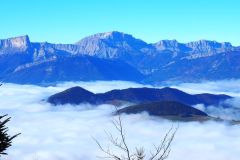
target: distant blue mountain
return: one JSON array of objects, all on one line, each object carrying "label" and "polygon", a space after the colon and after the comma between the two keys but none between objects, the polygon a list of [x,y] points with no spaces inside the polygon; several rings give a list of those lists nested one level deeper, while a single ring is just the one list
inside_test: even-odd
[{"label": "distant blue mountain", "polygon": [[189,82],[205,80],[216,80],[240,78],[240,47],[235,47],[227,42],[220,43],[215,41],[202,40],[188,43],[180,43],[175,40],[162,40],[153,44],[149,44],[130,35],[115,31],[113,32],[100,33],[82,39],[74,44],[53,44],[45,42],[43,43],[31,42],[28,36],[24,36],[0,40],[0,77],[2,81],[8,82],[33,84],[52,83],[63,81],[71,81],[108,80],[125,80],[150,83],[156,83],[166,81],[174,81]]}]

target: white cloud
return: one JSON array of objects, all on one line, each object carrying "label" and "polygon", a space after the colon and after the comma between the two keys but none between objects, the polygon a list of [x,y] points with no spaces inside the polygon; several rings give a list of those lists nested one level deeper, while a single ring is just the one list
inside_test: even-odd
[{"label": "white cloud", "polygon": [[182,90],[189,93],[196,94],[201,93],[205,93],[222,94],[227,94],[231,96],[238,97],[240,97],[240,80],[224,80],[220,81],[210,82],[208,81],[200,83],[184,83],[177,85],[175,85],[171,86]]},{"label": "white cloud", "polygon": [[[0,114],[8,113],[12,118],[9,124],[11,134],[20,132],[23,134],[15,139],[12,147],[8,150],[9,156],[4,156],[4,160],[64,160],[92,160],[97,159],[96,156],[101,154],[91,136],[95,137],[104,144],[107,142],[104,130],[114,133],[114,128],[110,122],[112,118],[111,115],[114,106],[108,105],[93,106],[84,104],[75,107],[68,105],[55,107],[50,105],[42,100],[53,94],[73,86],[79,85],[95,93],[107,91],[113,89],[121,89],[131,87],[139,87],[144,86],[139,84],[119,81],[115,82],[87,82],[68,83],[60,84],[54,87],[43,87],[28,85],[5,84],[0,89]],[[181,123],[172,147],[172,151],[169,160],[227,160],[238,160],[240,151],[240,129],[238,125],[233,126],[221,123],[211,122],[200,123],[196,122],[190,122],[188,123]],[[163,135],[171,126],[171,122],[157,118],[151,117],[145,114],[139,114],[135,115],[123,115],[125,129],[127,132],[127,140],[131,146],[140,145],[144,146],[148,150],[151,148],[152,144],[160,142]],[[205,91],[230,93],[232,87],[233,89],[231,95],[233,95],[240,92],[237,88],[238,84],[236,80],[236,88],[233,86],[234,82],[222,91],[220,87],[213,87],[214,83],[210,83],[212,87],[201,87],[205,84],[200,84],[200,88]],[[198,88],[196,84],[184,84],[177,87],[183,88],[191,93]],[[217,81],[216,86],[222,86]]]}]

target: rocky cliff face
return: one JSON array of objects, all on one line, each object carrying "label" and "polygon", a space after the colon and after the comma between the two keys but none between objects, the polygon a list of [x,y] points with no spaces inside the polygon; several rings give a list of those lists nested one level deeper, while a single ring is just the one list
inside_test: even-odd
[{"label": "rocky cliff face", "polygon": [[6,39],[4,40],[0,40],[0,54],[8,53],[23,52],[27,50],[27,49],[31,47],[31,44],[28,36],[27,35],[25,36],[18,37]]},{"label": "rocky cliff face", "polygon": [[84,54],[90,55],[91,56],[95,56],[103,58],[116,58],[123,57],[121,58],[127,57],[133,55],[142,54],[142,53],[147,51],[152,48],[152,46],[141,40],[137,39],[130,35],[114,31],[115,32],[110,32],[97,34],[85,38],[76,43],[77,46],[79,46],[79,53]]},{"label": "rocky cliff face", "polygon": [[176,54],[177,53],[184,53],[186,54],[181,54],[179,55],[183,57],[181,58],[188,58],[188,59],[204,57],[211,56],[215,54],[220,53],[232,51],[234,51],[238,48],[232,46],[231,43],[227,42],[220,43],[215,41],[202,40],[198,41],[191,42],[184,44],[185,43],[180,43],[175,40],[163,40],[156,43],[154,45],[159,52],[168,50]]},{"label": "rocky cliff face", "polygon": [[188,48],[183,44],[178,42],[179,41],[173,40],[162,40],[153,45],[155,46],[157,50],[161,51],[166,50],[177,52],[181,52],[179,51],[184,50]]},{"label": "rocky cliff face", "polygon": [[197,57],[210,56],[219,53],[227,52],[232,51],[236,50],[235,49],[231,44],[227,42],[219,43],[215,41],[200,40],[200,41],[191,42],[186,44],[187,47],[191,48],[190,55],[189,57],[195,58]]}]

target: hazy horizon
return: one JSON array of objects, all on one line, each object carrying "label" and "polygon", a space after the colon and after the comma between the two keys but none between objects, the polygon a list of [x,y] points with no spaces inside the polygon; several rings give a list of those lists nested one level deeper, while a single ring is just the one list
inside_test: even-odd
[{"label": "hazy horizon", "polygon": [[[146,87],[145,85],[124,81],[97,81],[95,82],[69,82],[58,84],[55,86],[44,87],[32,85],[5,84],[1,87],[0,102],[0,112],[8,113],[12,118],[9,125],[10,133],[15,134],[21,132],[22,134],[14,140],[13,145],[8,151],[9,156],[4,156],[3,160],[13,159],[24,160],[33,160],[37,159],[46,160],[61,160],[65,159],[74,160],[84,159],[93,160],[102,155],[92,137],[97,138],[104,146],[108,146],[108,141],[104,131],[110,132],[115,135],[115,131],[111,123],[113,117],[114,106],[105,104],[101,105],[82,104],[73,106],[68,104],[59,106],[53,106],[42,100],[53,94],[63,90],[77,85],[96,93],[100,93],[115,89],[122,89],[132,87]],[[233,125],[223,122],[212,121],[202,122],[174,122],[155,117],[150,116],[146,113],[136,114],[122,115],[125,130],[127,131],[127,142],[132,150],[136,146],[144,146],[147,152],[153,148],[152,144],[157,144],[161,142],[163,136],[172,125],[180,125],[172,145],[172,150],[168,160],[179,160],[186,159],[186,154],[188,159],[201,160],[227,160],[235,160],[240,150],[239,138],[240,130],[238,125]],[[231,81],[230,85],[227,81],[199,83],[191,84],[192,83],[181,84],[175,87],[191,93],[199,93],[203,92],[214,93],[225,93],[231,95],[240,95],[239,84],[239,80]],[[240,116],[229,109],[224,109],[217,106],[205,111],[211,115],[213,115],[240,119]],[[240,104],[239,99],[236,104]],[[201,88],[200,92],[197,88]]]}]

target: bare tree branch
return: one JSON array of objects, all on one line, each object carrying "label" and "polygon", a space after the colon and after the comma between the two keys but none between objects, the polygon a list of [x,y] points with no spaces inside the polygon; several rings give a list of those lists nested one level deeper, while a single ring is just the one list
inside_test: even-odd
[{"label": "bare tree branch", "polygon": [[158,146],[154,145],[155,151],[155,153],[150,152],[151,156],[149,159],[149,160],[153,160],[155,159],[159,160],[163,160],[167,158],[169,156],[170,152],[171,151],[170,146],[173,140],[175,135],[178,128],[178,126],[173,132],[173,125],[165,135],[160,145]]},{"label": "bare tree branch", "polygon": [[121,160],[121,158],[117,156],[116,155],[111,153],[109,149],[105,150],[107,149],[104,149],[98,141],[99,140],[97,140],[93,137],[94,140],[102,152],[103,152],[109,156],[110,157],[101,157],[104,158],[111,158],[117,160]]},{"label": "bare tree branch", "polygon": [[[126,136],[123,127],[122,119],[120,114],[117,109],[116,107],[116,114],[117,118],[113,120],[112,119],[112,123],[119,135],[119,137],[114,137],[112,134],[105,131],[105,133],[107,136],[110,143],[115,147],[124,153],[123,155],[118,156],[118,154],[112,153],[108,146],[108,148],[107,149],[102,146],[97,139],[93,138],[96,143],[101,151],[107,156],[103,157],[99,157],[101,158],[119,160],[142,160],[146,159],[145,151],[143,147],[138,148],[136,147],[134,152],[131,153],[127,143],[126,140]],[[176,133],[178,129],[178,127],[175,128],[172,126],[165,135],[163,139],[160,144],[161,145],[153,145],[154,147],[154,152],[150,151],[150,156],[147,160],[163,160],[167,159],[171,151],[171,145]]]}]

